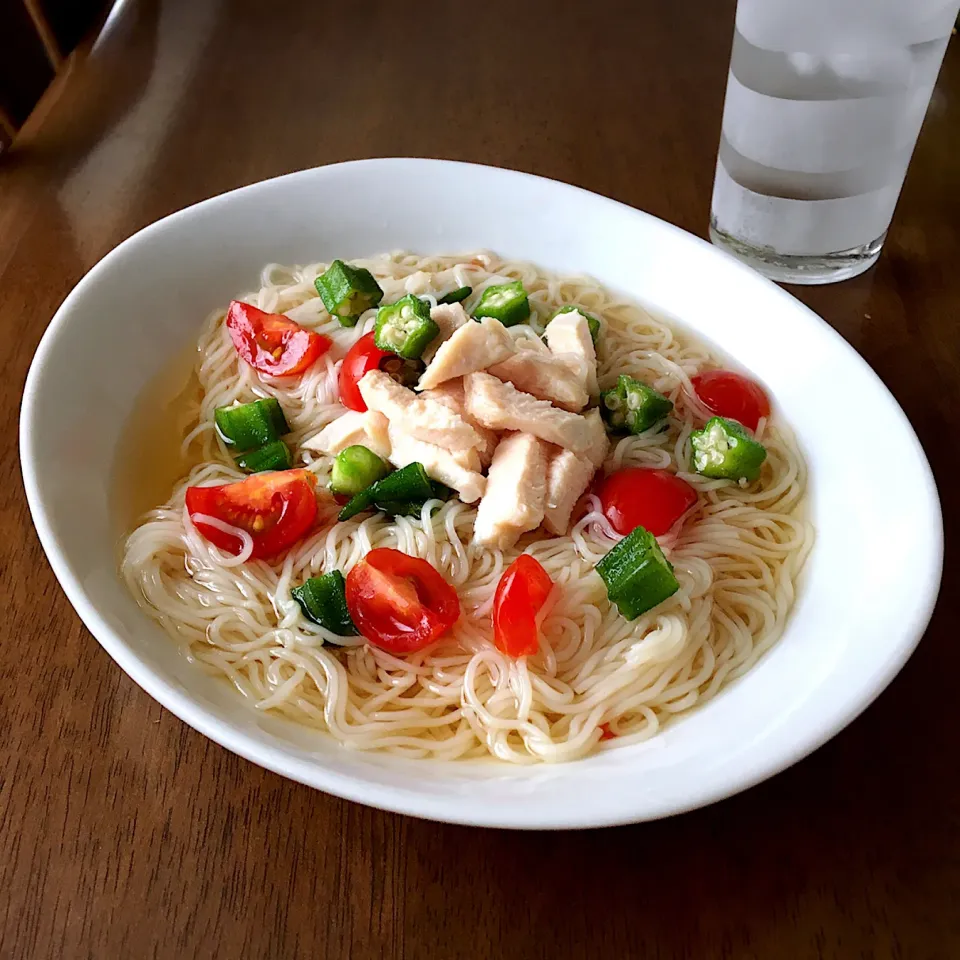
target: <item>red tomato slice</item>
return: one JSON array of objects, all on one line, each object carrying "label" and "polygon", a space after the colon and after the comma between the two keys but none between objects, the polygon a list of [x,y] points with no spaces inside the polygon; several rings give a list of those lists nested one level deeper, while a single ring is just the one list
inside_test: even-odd
[{"label": "red tomato slice", "polygon": [[618,736],[610,727],[609,723],[602,723],[599,727],[601,731],[600,741],[604,741],[615,738]]},{"label": "red tomato slice", "polygon": [[770,416],[770,402],[764,389],[753,380],[731,371],[721,370],[704,372],[691,380],[698,397],[705,406],[715,415],[735,420],[750,430],[755,431],[761,418]]},{"label": "red tomato slice", "polygon": [[417,651],[430,644],[454,625],[460,614],[460,604],[455,589],[425,560],[409,556],[393,548],[377,548],[372,550],[349,571],[346,580],[346,599],[350,614],[360,632],[369,642],[392,653],[401,654]]},{"label": "red tomato slice", "polygon": [[285,550],[303,536],[315,522],[318,506],[314,491],[316,480],[313,474],[303,469],[257,473],[242,481],[223,485],[188,488],[185,496],[186,506],[199,532],[213,544],[234,555],[241,553],[242,541],[237,537],[196,519],[196,515],[205,515],[248,532],[253,540],[252,558],[269,558]]},{"label": "red tomato slice", "polygon": [[375,335],[372,331],[359,339],[350,349],[342,362],[339,374],[339,389],[341,403],[353,411],[365,412],[368,408],[363,399],[358,386],[359,382],[368,371],[378,369],[381,359],[393,355],[389,352],[381,350],[376,346],[374,340]]},{"label": "red tomato slice", "polygon": [[630,467],[613,472],[600,483],[599,492],[603,513],[618,533],[626,535],[641,525],[656,537],[668,532],[673,526],[697,501],[697,493],[690,484],[668,471],[639,467]]},{"label": "red tomato slice", "polygon": [[274,376],[293,376],[303,372],[332,345],[330,339],[307,329],[281,315],[267,313],[241,301],[232,301],[228,310],[225,322],[233,343],[240,356],[257,371]]},{"label": "red tomato slice", "polygon": [[508,656],[517,657],[534,654],[540,649],[535,618],[550,592],[553,585],[551,578],[539,562],[529,554],[522,554],[507,569],[501,577],[495,592],[493,612],[494,635],[496,647]]}]

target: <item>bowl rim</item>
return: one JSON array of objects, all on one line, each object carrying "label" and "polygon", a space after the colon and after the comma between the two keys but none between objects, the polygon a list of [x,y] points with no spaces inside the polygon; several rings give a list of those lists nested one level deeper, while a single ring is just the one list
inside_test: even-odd
[{"label": "bowl rim", "polygon": [[[82,278],[59,306],[39,342],[26,379],[20,411],[19,448],[23,481],[31,516],[44,552],[63,591],[86,627],[121,669],[150,696],[193,729],[241,757],[282,776],[345,799],[388,811],[447,823],[500,828],[535,829],[586,829],[652,820],[693,810],[742,792],[793,765],[824,744],[860,715],[887,687],[919,644],[934,611],[942,574],[944,540],[941,507],[932,470],[905,412],[872,368],[838,332],[803,303],[735,258],[688,231],[636,208],[569,183],[516,170],[460,161],[405,157],[389,157],[346,161],[297,171],[242,186],[189,205],[140,229],[104,255]],[[593,203],[610,204],[643,221],[655,221],[659,230],[668,230],[726,260],[730,269],[749,274],[754,282],[765,284],[823,328],[849,362],[860,366],[888,396],[892,410],[916,441],[916,452],[926,479],[925,518],[933,554],[927,565],[931,575],[900,629],[901,639],[875,675],[873,685],[864,695],[832,703],[814,723],[807,723],[791,746],[759,757],[741,767],[737,775],[716,776],[708,787],[693,791],[684,802],[647,802],[641,812],[548,817],[511,807],[509,815],[494,809],[460,813],[449,797],[405,791],[387,785],[363,782],[317,763],[310,764],[223,723],[197,701],[142,660],[122,636],[101,615],[66,560],[41,491],[35,452],[36,408],[44,371],[61,329],[68,323],[74,307],[129,246],[141,243],[202,207],[208,210],[276,182],[335,175],[341,168],[382,167],[386,176],[411,163],[415,166],[478,169],[549,185],[553,189],[587,195]]]}]

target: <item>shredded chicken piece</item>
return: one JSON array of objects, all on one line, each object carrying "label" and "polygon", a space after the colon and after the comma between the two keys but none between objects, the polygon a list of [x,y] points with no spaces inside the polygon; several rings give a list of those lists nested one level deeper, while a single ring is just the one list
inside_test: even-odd
[{"label": "shredded chicken piece", "polygon": [[531,327],[523,325],[517,325],[508,329],[513,339],[515,348],[519,351],[529,351],[537,354],[550,355],[550,351],[547,346]]},{"label": "shredded chicken piece", "polygon": [[430,311],[431,318],[439,328],[439,332],[424,351],[421,358],[425,364],[429,364],[442,344],[452,336],[454,332],[470,320],[460,302],[455,304],[439,304]]},{"label": "shredded chicken piece", "polygon": [[471,321],[458,328],[448,340],[441,344],[432,360],[420,379],[418,390],[425,390],[436,386],[445,381],[482,370],[509,357],[514,351],[513,341],[506,329],[500,322],[491,318],[483,318],[479,322]]},{"label": "shredded chicken piece", "polygon": [[301,447],[334,456],[351,445],[363,445],[382,458],[387,459],[390,453],[390,445],[387,419],[381,413],[374,411],[365,412],[347,411],[316,434],[302,443]]},{"label": "shredded chicken piece", "polygon": [[498,440],[497,434],[493,431],[486,428],[470,417],[465,408],[464,388],[462,378],[456,378],[445,382],[438,386],[422,392],[420,396],[441,403],[445,406],[459,415],[476,430],[481,439],[481,444],[476,450],[483,469],[490,465]]},{"label": "shredded chicken piece", "polygon": [[455,489],[464,503],[474,503],[483,496],[488,481],[480,472],[480,463],[476,451],[471,450],[465,457],[458,456],[436,445],[412,437],[391,423],[389,430],[391,444],[390,461],[398,468],[414,462],[421,463],[429,476]]},{"label": "shredded chicken piece", "polygon": [[583,419],[586,421],[590,439],[586,448],[579,452],[581,456],[598,468],[603,464],[609,450],[610,442],[599,409],[593,408],[583,415]]},{"label": "shredded chicken piece", "polygon": [[579,453],[590,451],[596,456],[597,437],[592,417],[583,416],[558,409],[550,403],[518,390],[510,383],[505,383],[488,373],[472,373],[464,378],[466,409],[468,414],[485,427],[495,430],[511,430],[533,434],[539,438]]},{"label": "shredded chicken piece", "polygon": [[412,437],[453,451],[464,451],[479,448],[482,441],[478,432],[460,416],[442,403],[421,396],[397,383],[383,371],[371,370],[358,383],[360,392],[369,409],[382,413],[392,425]]},{"label": "shredded chicken piece", "polygon": [[550,532],[556,535],[564,535],[568,532],[572,512],[578,500],[586,490],[596,471],[594,464],[568,450],[553,446],[547,469],[547,483],[544,516],[544,526]]},{"label": "shredded chicken piece", "polygon": [[439,326],[440,336],[444,341],[470,320],[461,303],[453,304],[439,304],[431,310],[431,319]]},{"label": "shredded chicken piece", "polygon": [[599,392],[597,380],[597,359],[595,347],[590,333],[588,320],[579,310],[559,314],[546,325],[544,336],[551,352],[559,356],[575,356],[580,361],[585,379],[584,386],[589,395],[596,396]]},{"label": "shredded chicken piece", "polygon": [[546,445],[532,434],[515,433],[505,436],[498,445],[488,474],[486,492],[478,507],[474,530],[474,541],[480,545],[506,549],[513,546],[523,533],[535,529],[544,518],[546,486]]},{"label": "shredded chicken piece", "polygon": [[572,356],[574,366],[569,365],[561,356],[543,355],[530,350],[522,350],[500,363],[490,366],[487,372],[506,382],[510,382],[518,389],[569,411],[578,412],[586,406],[589,400],[583,379],[577,372],[577,358]]}]

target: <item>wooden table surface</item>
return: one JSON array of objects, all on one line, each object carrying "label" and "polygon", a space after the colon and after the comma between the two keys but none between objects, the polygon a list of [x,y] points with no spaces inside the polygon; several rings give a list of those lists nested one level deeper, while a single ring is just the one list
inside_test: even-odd
[{"label": "wooden table surface", "polygon": [[674,819],[633,827],[553,835],[484,831],[423,822],[360,807],[286,781],[216,747],[158,706],[112,663],[70,609],[45,561],[28,517],[17,462],[17,412],[27,366],[46,324],[70,288],[109,249],[145,224],[207,196],[283,172],[362,156],[419,155],[479,161],[560,178],[627,202],[704,235],[733,23],[733,0],[454,2],[317,4],[308,0],[131,0],[88,58],[77,62],[0,169],[0,596],[0,955],[4,958],[283,957],[490,958],[955,958],[960,956],[960,778],[956,685],[960,669],[960,567],[952,547],[960,394],[960,44],[951,46],[883,257],[873,272],[835,287],[795,291],[865,355],[905,408],[931,458],[943,495],[948,548],[941,600],[925,640],[891,688],[841,735],[797,766],[739,797]]}]

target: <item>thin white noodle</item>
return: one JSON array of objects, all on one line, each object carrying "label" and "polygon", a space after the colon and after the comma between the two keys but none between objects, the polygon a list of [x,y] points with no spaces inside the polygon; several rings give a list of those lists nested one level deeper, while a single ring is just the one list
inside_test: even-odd
[{"label": "thin white noodle", "polygon": [[[536,336],[559,306],[574,303],[601,319],[599,379],[605,389],[623,372],[642,378],[676,404],[668,429],[623,438],[612,447],[604,470],[636,465],[673,470],[697,488],[700,500],[691,515],[661,539],[681,584],[677,595],[635,621],[627,623],[610,603],[594,566],[620,538],[603,515],[596,497],[586,497],[567,537],[528,534],[510,551],[477,548],[471,542],[475,508],[456,501],[430,503],[417,518],[388,519],[381,515],[321,526],[278,561],[249,560],[252,538],[215,518],[196,518],[242,540],[241,555],[229,557],[200,536],[184,509],[185,488],[242,478],[213,426],[215,408],[271,395],[281,402],[291,428],[291,450],[344,412],[337,395],[338,364],[355,339],[372,329],[376,310],[367,311],[354,328],[344,328],[324,310],[312,283],[327,265],[265,266],[259,290],[243,298],[268,310],[283,312],[334,341],[329,353],[298,379],[262,377],[238,359],[219,310],[208,319],[200,336],[197,375],[204,391],[185,442],[197,464],[164,504],[144,517],[126,542],[121,570],[133,593],[199,667],[228,678],[253,705],[325,731],[350,747],[441,759],[495,757],[514,763],[564,761],[648,739],[672,718],[705,702],[732,679],[745,673],[781,635],[814,533],[805,518],[806,467],[789,428],[775,412],[759,426],[769,455],[759,482],[745,487],[688,473],[690,433],[710,415],[697,400],[690,381],[700,370],[725,365],[722,356],[701,341],[611,294],[588,277],[561,277],[486,253],[455,257],[421,257],[401,253],[354,262],[374,272],[388,302],[412,290],[430,299],[469,284],[468,311],[488,285],[521,279],[529,293],[533,316],[520,335]],[[430,648],[401,659],[355,638],[337,638],[304,618],[289,590],[307,577],[337,568],[346,573],[370,548],[394,546],[432,563],[458,591],[464,613],[452,631]],[[542,562],[556,584],[540,617],[540,651],[514,662],[493,645],[490,609],[502,570],[525,550]],[[331,458],[303,450],[300,459],[324,487],[329,477]],[[601,723],[618,736],[600,743]]]},{"label": "thin white noodle", "polygon": [[250,559],[253,549],[253,538],[247,531],[229,524],[217,518],[207,514],[197,513],[192,516],[184,510],[184,519],[185,525],[192,525],[195,530],[197,524],[205,525],[236,538],[241,542],[241,550],[234,556],[227,554],[222,554],[216,559],[220,566],[227,568],[245,563]]}]

